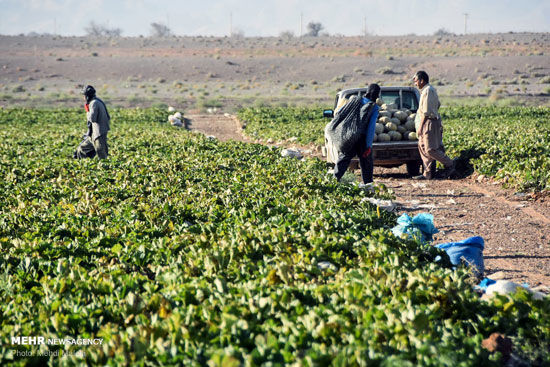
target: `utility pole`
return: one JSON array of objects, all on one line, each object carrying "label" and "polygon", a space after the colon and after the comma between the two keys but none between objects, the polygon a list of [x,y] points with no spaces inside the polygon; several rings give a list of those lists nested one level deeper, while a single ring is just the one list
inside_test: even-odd
[{"label": "utility pole", "polygon": [[464,17],[464,35],[468,34],[467,33],[467,19],[469,15],[468,13],[463,13]]},{"label": "utility pole", "polygon": [[303,13],[300,13],[300,37],[304,36],[303,35]]}]

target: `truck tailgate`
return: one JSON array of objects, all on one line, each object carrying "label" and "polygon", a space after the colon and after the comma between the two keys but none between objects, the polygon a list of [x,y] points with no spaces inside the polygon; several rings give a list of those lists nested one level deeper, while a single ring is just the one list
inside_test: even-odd
[{"label": "truck tailgate", "polygon": [[379,142],[373,143],[373,151],[375,164],[402,164],[408,161],[420,161],[421,159],[418,149],[418,141],[396,141],[394,142]]}]

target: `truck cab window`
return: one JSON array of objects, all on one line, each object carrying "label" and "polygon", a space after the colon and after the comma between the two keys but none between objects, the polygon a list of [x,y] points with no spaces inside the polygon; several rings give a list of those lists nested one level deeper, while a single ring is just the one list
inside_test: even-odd
[{"label": "truck cab window", "polygon": [[398,108],[400,107],[399,102],[399,92],[397,91],[382,91],[380,97],[385,104],[397,104]]},{"label": "truck cab window", "polygon": [[418,109],[417,101],[413,92],[409,91],[401,91],[401,97],[399,91],[382,91],[381,98],[385,104],[391,104],[395,103],[398,108],[405,108],[410,110],[414,112]]},{"label": "truck cab window", "polygon": [[402,91],[402,108],[406,108],[414,112],[418,109],[418,106],[417,101],[413,93],[414,92]]}]

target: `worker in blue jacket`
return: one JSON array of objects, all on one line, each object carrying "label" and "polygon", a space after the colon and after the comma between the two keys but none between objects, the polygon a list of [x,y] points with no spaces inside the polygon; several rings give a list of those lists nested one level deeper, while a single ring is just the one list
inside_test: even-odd
[{"label": "worker in blue jacket", "polygon": [[[345,152],[339,152],[334,171],[334,175],[339,182],[346,171],[353,157],[358,156],[361,170],[362,181],[365,184],[373,182],[373,168],[374,166],[372,150],[373,141],[375,133],[376,122],[379,114],[379,108],[376,102],[380,95],[380,86],[377,84],[370,84],[365,95],[361,100],[362,106],[368,104],[372,105],[367,112],[362,108],[362,117],[371,114],[365,130],[360,132],[361,135],[353,147]],[[372,107],[372,113],[369,111]]]}]

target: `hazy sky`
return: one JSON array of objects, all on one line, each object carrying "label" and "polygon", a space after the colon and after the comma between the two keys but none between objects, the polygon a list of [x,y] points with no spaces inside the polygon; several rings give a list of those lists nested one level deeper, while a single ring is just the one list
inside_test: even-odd
[{"label": "hazy sky", "polygon": [[221,36],[229,34],[231,24],[233,29],[242,31],[245,36],[276,36],[287,30],[299,36],[301,13],[304,32],[307,24],[312,21],[322,23],[325,32],[332,34],[358,35],[363,33],[365,18],[368,32],[375,35],[432,34],[441,27],[455,33],[464,33],[464,13],[468,13],[467,22],[467,33],[523,31],[550,32],[550,0],[354,0],[350,1],[334,0],[182,0],[178,1],[158,0],[0,0],[0,34],[16,34],[33,32],[67,35],[85,35],[84,28],[92,21],[113,28],[121,28],[124,36],[150,35],[150,22],[166,23],[176,35],[208,35]]}]

